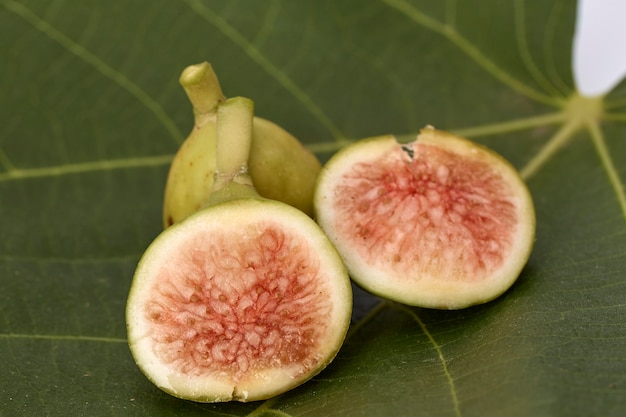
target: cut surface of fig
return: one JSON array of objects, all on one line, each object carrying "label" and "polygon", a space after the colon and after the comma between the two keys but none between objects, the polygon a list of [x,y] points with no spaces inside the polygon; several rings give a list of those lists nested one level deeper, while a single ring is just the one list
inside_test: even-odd
[{"label": "cut surface of fig", "polygon": [[236,200],[205,209],[163,232],[146,251],[136,271],[127,306],[128,335],[132,353],[140,369],[160,388],[178,397],[204,402],[237,400],[248,401],[269,398],[301,384],[322,370],[335,356],[345,337],[351,316],[352,294],[346,270],[337,252],[313,220],[294,208],[267,200]]},{"label": "cut surface of fig", "polygon": [[456,309],[492,300],[508,289],[517,278],[528,259],[534,242],[535,216],[531,196],[515,169],[505,160],[494,152],[467,140],[432,128],[425,128],[414,143],[401,145],[391,135],[358,142],[337,153],[324,168],[318,182],[315,199],[317,220],[340,252],[353,279],[364,288],[378,295],[407,304],[435,308]]}]

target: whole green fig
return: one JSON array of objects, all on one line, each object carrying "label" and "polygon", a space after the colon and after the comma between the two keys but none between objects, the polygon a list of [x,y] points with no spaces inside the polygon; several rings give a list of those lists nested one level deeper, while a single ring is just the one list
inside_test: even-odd
[{"label": "whole green fig", "polygon": [[[225,98],[216,75],[208,61],[185,68],[179,80],[186,92],[194,108],[195,123],[193,129],[176,154],[170,168],[165,189],[163,212],[164,227],[168,227],[197,211],[206,204],[213,185],[215,166],[216,122],[216,109]],[[317,177],[322,167],[316,156],[309,151],[292,135],[271,121],[254,116],[251,148],[248,163],[248,168],[257,190],[263,197],[280,201],[297,208],[310,216],[313,212],[313,194]]]}]

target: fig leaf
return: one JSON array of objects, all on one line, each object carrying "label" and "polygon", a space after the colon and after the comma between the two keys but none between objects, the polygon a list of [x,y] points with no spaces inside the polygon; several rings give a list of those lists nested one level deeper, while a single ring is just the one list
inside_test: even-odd
[{"label": "fig leaf", "polygon": [[[324,0],[307,2],[246,0],[91,2],[0,0],[0,81],[2,120],[0,131],[0,409],[4,415],[261,416],[339,415],[343,417],[424,414],[436,416],[621,415],[626,406],[626,196],[626,83],[594,102],[572,96],[571,50],[577,4],[571,0],[524,1]],[[307,384],[265,403],[196,405],[160,393],[136,368],[125,339],[124,308],[133,272],[141,253],[161,230],[161,200],[169,162],[193,122],[177,79],[185,64],[210,60],[229,94],[254,98],[258,115],[278,123],[304,142],[323,161],[349,140],[391,133],[410,143],[423,125],[430,124],[494,148],[524,174],[537,209],[537,239],[530,261],[513,287],[498,300],[462,311],[435,311],[382,303],[357,290],[354,327],[334,362]]]}]

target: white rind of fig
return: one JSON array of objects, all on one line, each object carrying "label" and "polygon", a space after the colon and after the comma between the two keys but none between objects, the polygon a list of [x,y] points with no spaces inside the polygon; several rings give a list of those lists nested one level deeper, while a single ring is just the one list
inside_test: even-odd
[{"label": "white rind of fig", "polygon": [[535,212],[531,196],[524,182],[511,164],[492,150],[446,132],[427,126],[413,143],[401,144],[391,135],[364,139],[341,150],[328,161],[318,179],[314,200],[316,219],[342,256],[353,280],[365,289],[380,296],[409,305],[443,309],[459,309],[493,300],[512,286],[526,264],[534,244],[535,228]]},{"label": "white rind of fig", "polygon": [[137,268],[127,303],[128,340],[134,358],[141,371],[158,387],[174,396],[199,402],[248,401],[267,399],[300,385],[326,367],[336,355],[344,340],[351,318],[352,296],[349,277],[338,253],[315,222],[295,208],[274,201],[261,199],[242,199],[222,203],[201,211],[165,230],[146,250]]}]

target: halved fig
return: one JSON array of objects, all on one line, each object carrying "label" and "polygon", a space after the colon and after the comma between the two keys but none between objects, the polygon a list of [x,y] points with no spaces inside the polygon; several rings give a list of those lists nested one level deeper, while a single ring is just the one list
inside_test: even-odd
[{"label": "halved fig", "polygon": [[201,402],[248,401],[268,398],[286,391],[310,379],[332,361],[341,346],[350,322],[352,296],[348,277],[340,257],[314,221],[295,208],[267,200],[246,199],[221,204],[202,211],[164,231],[145,253],[137,269],[128,300],[127,320],[130,324],[128,338],[137,365],[154,384],[174,396]]},{"label": "halved fig", "polygon": [[458,309],[489,301],[499,296],[513,284],[528,260],[534,243],[535,227],[535,213],[530,193],[515,169],[501,156],[484,147],[446,132],[427,126],[413,143],[401,144],[391,135],[366,139],[352,144],[335,154],[323,169],[319,178],[314,199],[317,220],[340,253],[354,281],[370,292],[409,305],[445,309]]}]

